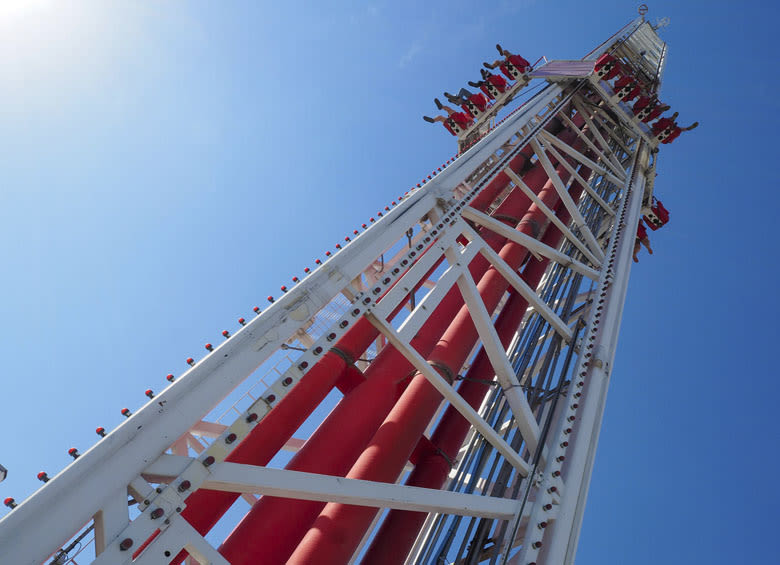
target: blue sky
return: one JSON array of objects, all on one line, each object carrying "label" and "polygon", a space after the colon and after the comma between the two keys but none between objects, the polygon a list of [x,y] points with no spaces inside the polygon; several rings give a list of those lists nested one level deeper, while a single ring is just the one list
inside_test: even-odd
[{"label": "blue sky", "polygon": [[[39,469],[54,475],[68,463],[67,448],[87,449],[95,440],[94,427],[118,425],[120,408],[141,406],[145,388],[162,389],[166,373],[182,373],[188,356],[200,357],[204,342],[213,341],[305,267],[455,152],[453,137],[420,118],[435,111],[431,98],[475,79],[482,61],[494,57],[496,41],[528,58],[578,58],[635,15],[635,2],[491,2],[352,2],[316,3],[202,2],[134,3],[7,0],[0,5],[0,235],[4,244],[0,299],[0,340],[6,353],[2,377],[0,462],[11,470],[0,495],[22,499],[36,488]],[[778,128],[776,8],[757,2],[652,2],[648,18],[671,17],[671,25],[662,31],[670,49],[662,98],[680,112],[681,123],[699,120],[702,126],[661,151],[656,192],[672,213],[670,225],[651,235],[655,256],[644,255],[632,274],[618,354],[581,539],[578,563],[769,563],[777,557],[773,536],[778,514],[775,366],[778,308],[775,231],[778,203],[775,147]]]}]

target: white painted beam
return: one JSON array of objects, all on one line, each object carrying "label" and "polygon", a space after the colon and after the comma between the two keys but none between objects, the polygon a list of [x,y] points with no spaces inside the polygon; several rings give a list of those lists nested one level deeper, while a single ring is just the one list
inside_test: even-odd
[{"label": "white painted beam", "polygon": [[431,383],[455,409],[462,414],[481,435],[512,465],[523,475],[527,475],[529,468],[528,463],[472,408],[440,374],[430,366],[424,358],[385,321],[378,318],[369,312],[365,316],[415,368],[419,372],[427,378]]},{"label": "white painted beam", "polygon": [[229,492],[253,493],[285,498],[290,498],[423,512],[430,512],[503,519],[511,517],[519,508],[519,501],[459,493],[441,490],[362,480],[234,463],[223,462],[215,466],[209,479],[203,484],[204,488]]},{"label": "white painted beam", "polygon": [[592,264],[599,266],[600,262],[597,258],[590,250],[556,215],[513,170],[507,167],[504,171],[509,177],[523,192],[563,234],[574,245],[579,249]]},{"label": "white painted beam", "polygon": [[595,162],[556,137],[549,134],[545,131],[539,132],[547,142],[548,141],[576,160],[592,169],[602,173],[609,181],[622,186],[623,180],[617,177],[607,168]]},{"label": "white painted beam", "polygon": [[600,247],[598,242],[586,223],[577,206],[569,194],[567,189],[548,156],[545,150],[535,137],[530,143],[558,194],[564,206],[571,216],[572,220],[579,229],[588,246],[601,263],[604,259],[604,254]]},{"label": "white painted beam", "polygon": [[458,285],[472,319],[480,337],[484,349],[489,359],[505,397],[516,420],[518,428],[530,452],[534,453],[538,444],[540,432],[536,419],[529,405],[491,319],[491,315],[486,308],[470,273],[464,273],[458,280]]},{"label": "white painted beam", "polygon": [[[568,343],[571,340],[572,332],[568,326],[538,295],[514,270],[510,265],[505,262],[503,258],[487,245],[482,245],[480,251],[485,257],[508,282],[511,286],[527,300],[530,306],[534,308]],[[480,237],[472,230],[471,234],[468,234],[469,237],[478,238]]]},{"label": "white painted beam", "polygon": [[471,207],[465,207],[462,212],[462,216],[524,247],[533,253],[546,257],[593,280],[598,280],[599,272],[579,262],[559,251],[530,236],[510,227],[503,223]]}]

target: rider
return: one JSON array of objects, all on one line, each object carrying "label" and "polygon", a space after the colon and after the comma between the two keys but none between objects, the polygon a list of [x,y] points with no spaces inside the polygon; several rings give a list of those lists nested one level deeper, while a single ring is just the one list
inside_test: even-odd
[{"label": "rider", "polygon": [[638,225],[637,230],[636,237],[634,245],[633,254],[633,261],[638,263],[638,254],[641,248],[641,245],[644,245],[647,249],[650,255],[654,254],[653,253],[647,233],[646,229],[641,222]]},{"label": "rider", "polygon": [[487,68],[492,70],[499,66],[505,76],[513,80],[518,78],[530,70],[530,63],[518,54],[514,54],[497,44],[496,47],[499,52],[505,59],[496,59],[493,63],[484,62],[483,65]]},{"label": "rider", "polygon": [[459,112],[448,106],[443,105],[436,97],[434,101],[438,109],[443,110],[447,113],[447,116],[440,115],[435,117],[423,116],[423,119],[431,123],[441,122],[447,130],[454,135],[457,135],[455,128],[458,128],[464,130],[471,124],[472,120],[471,116],[463,112]]}]

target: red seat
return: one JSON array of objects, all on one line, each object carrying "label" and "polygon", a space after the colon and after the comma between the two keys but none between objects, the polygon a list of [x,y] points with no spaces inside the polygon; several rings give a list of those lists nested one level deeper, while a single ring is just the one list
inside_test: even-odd
[{"label": "red seat", "polygon": [[653,202],[649,212],[645,214],[644,219],[650,229],[654,231],[664,226],[669,222],[670,216],[668,211],[659,200],[653,197]]}]

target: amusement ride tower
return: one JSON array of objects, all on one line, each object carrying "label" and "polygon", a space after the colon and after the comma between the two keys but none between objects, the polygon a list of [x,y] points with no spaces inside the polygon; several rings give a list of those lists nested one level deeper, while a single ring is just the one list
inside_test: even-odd
[{"label": "amusement ride tower", "polygon": [[[655,230],[669,218],[652,194],[658,148],[681,132],[672,120],[653,122],[664,111],[657,100],[667,47],[642,14],[579,60],[544,60],[522,69],[506,63],[504,91],[482,83],[487,106],[463,101],[468,124],[444,123],[459,140],[459,153],[352,233],[267,306],[229,330],[181,375],[168,375],[169,385],[136,411],[122,410],[128,419],[111,432],[98,428],[98,441],[55,476],[38,475],[45,485],[23,502],[5,499],[10,510],[0,521],[0,564],[79,563],[156,565],[183,562],[223,565],[302,563],[342,564],[458,563],[571,564],[574,559],[615,352],[638,229],[642,221]],[[340,398],[328,415],[312,425],[310,416],[333,393]],[[498,122],[495,114],[517,100],[523,102]],[[243,514],[236,523],[219,522],[225,514]],[[224,529],[219,546],[206,540]]]}]

